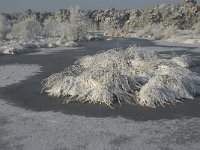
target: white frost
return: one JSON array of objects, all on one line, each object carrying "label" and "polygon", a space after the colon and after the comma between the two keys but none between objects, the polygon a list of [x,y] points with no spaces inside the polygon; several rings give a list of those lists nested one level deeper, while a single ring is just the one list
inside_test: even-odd
[{"label": "white frost", "polygon": [[117,49],[108,51],[92,56],[86,56],[78,60],[75,65],[65,69],[65,71],[51,76],[43,81],[43,91],[52,96],[59,97],[65,97],[67,103],[68,102],[73,101],[95,103],[103,103],[111,106],[115,103],[120,103],[139,104],[144,106],[153,107],[162,106],[180,101],[185,98],[189,99],[193,99],[195,95],[200,94],[200,76],[179,65],[170,59],[162,59],[155,51],[147,50],[139,50],[134,47],[130,47],[125,50]]},{"label": "white frost", "polygon": [[200,123],[199,118],[178,119],[170,120],[160,120],[138,121],[125,119],[121,117],[113,118],[106,117],[100,118],[88,117],[72,115],[67,115],[56,112],[35,112],[16,107],[7,104],[2,100],[0,100],[0,117],[1,121],[0,126],[1,137],[0,144],[2,149],[38,150],[55,150],[66,149],[71,150],[78,149],[85,150],[104,149],[109,150],[113,149],[120,150],[124,149],[129,150],[135,149],[140,150],[149,149],[147,150],[164,149],[186,150],[191,149],[197,150],[200,146],[199,140],[200,138]]},{"label": "white frost", "polygon": [[37,65],[33,65],[17,64],[12,64],[14,65],[10,65],[0,66],[0,87],[4,87],[12,84],[18,83],[23,80],[25,80],[30,77],[35,75],[39,72],[41,67]]}]

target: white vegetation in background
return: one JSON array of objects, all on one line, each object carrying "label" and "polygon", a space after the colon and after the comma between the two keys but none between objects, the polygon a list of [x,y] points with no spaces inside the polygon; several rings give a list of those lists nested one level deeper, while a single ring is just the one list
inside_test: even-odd
[{"label": "white vegetation in background", "polygon": [[0,40],[2,40],[6,38],[6,35],[8,31],[8,25],[6,17],[4,15],[0,14]]},{"label": "white vegetation in background", "polygon": [[171,27],[173,26],[167,27],[165,27],[161,24],[148,24],[150,25],[146,25],[143,29],[139,30],[140,31],[136,33],[138,37],[148,38],[152,38],[157,40],[162,39],[168,39],[172,37],[175,33],[175,31],[178,29],[175,27]]},{"label": "white vegetation in background", "polygon": [[200,22],[195,25],[194,26],[194,32],[196,35],[200,35]]},{"label": "white vegetation in background", "polygon": [[[91,40],[96,39],[94,40],[100,39],[97,37],[89,34],[86,27],[87,25],[85,16],[82,14],[78,7],[75,7],[70,9],[70,13],[69,20],[65,19],[63,21],[61,18],[53,16],[49,17],[48,18],[44,20],[43,24],[39,24],[41,23],[34,17],[26,18],[19,21],[16,21],[16,23],[13,23],[12,31],[9,35],[8,37],[10,41],[5,41],[1,43],[0,49],[0,53],[3,54],[12,54],[21,53],[25,52],[28,47],[28,49],[33,48],[50,48],[63,46],[66,47],[73,47],[78,45],[76,42],[84,40]],[[4,29],[5,25],[4,20],[6,20],[2,17],[0,24],[2,24],[2,32],[0,33],[4,33]],[[3,35],[2,37],[6,36],[6,34],[1,34]],[[86,38],[86,34],[87,32],[87,36]]]},{"label": "white vegetation in background", "polygon": [[85,15],[84,14],[80,12],[80,10],[78,6],[74,7],[75,8],[71,7],[70,10],[70,14],[69,21],[70,22],[66,23],[66,28],[65,26],[63,33],[62,38],[65,42],[65,40],[70,41],[75,41],[75,42],[79,41],[84,40],[86,33],[87,32],[86,29]]},{"label": "white vegetation in background", "polygon": [[105,36],[120,37],[124,37],[124,33],[125,34],[123,30],[124,29],[116,28],[114,23],[112,19],[113,18],[108,17],[106,18],[105,19],[105,20],[101,22],[100,26],[100,30],[103,31]]},{"label": "white vegetation in background", "polygon": [[61,20],[57,19],[54,17],[50,17],[46,19],[45,20],[43,24],[44,28],[44,34],[43,32],[44,37],[61,37],[61,36],[63,33],[64,29],[66,25],[66,23],[65,22],[61,22]]},{"label": "white vegetation in background", "polygon": [[105,20],[100,23],[100,30],[103,31],[107,31],[111,29],[113,29],[112,22],[112,18],[108,17],[107,17],[104,19]]},{"label": "white vegetation in background", "polygon": [[13,37],[17,39],[28,40],[32,39],[36,39],[37,37],[42,35],[42,27],[40,23],[41,22],[39,22],[33,17],[29,18],[26,18],[26,19],[19,22],[13,25],[12,32]]},{"label": "white vegetation in background", "polygon": [[[128,31],[129,30],[125,30],[127,32],[122,32],[123,30],[118,30],[115,32],[119,34],[112,34],[115,35],[120,35],[119,33],[125,37],[132,37],[147,38],[157,40],[166,40],[172,42],[180,43],[185,44],[199,45],[200,43],[200,23],[199,23],[195,25],[194,24],[193,30],[181,30],[177,28],[179,27],[173,26],[169,26],[167,27],[162,24],[149,24],[145,26],[142,28],[133,29]],[[111,29],[110,31],[104,33],[111,33]]]},{"label": "white vegetation in background", "polygon": [[148,24],[142,28],[132,29],[127,30],[126,28],[120,29],[111,28],[111,27],[104,30],[104,35],[108,36],[121,37],[134,37],[149,38],[157,40],[164,39],[169,39],[173,37],[176,33],[177,27],[173,27],[173,26],[166,27],[161,24]]},{"label": "white vegetation in background", "polygon": [[[48,95],[58,97],[64,97],[67,103],[73,101],[95,103],[103,103],[112,107],[116,103],[122,103],[137,104],[150,107],[164,106],[167,104],[173,104],[180,101],[185,98],[193,99],[195,95],[200,94],[200,76],[183,67],[180,61],[183,59],[176,60],[178,59],[165,59],[159,56],[155,51],[143,50],[134,47],[130,47],[125,50],[119,49],[110,50],[93,56],[86,56],[78,60],[73,66],[66,68],[63,72],[51,75],[51,76],[43,81],[43,90],[41,91],[48,93]],[[184,57],[184,62],[190,63],[191,61],[185,61],[191,57]],[[192,66],[189,64],[185,66]]]}]

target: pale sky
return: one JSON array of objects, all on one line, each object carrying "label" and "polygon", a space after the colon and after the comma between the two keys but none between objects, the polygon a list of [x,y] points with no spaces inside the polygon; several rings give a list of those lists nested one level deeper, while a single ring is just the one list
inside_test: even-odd
[{"label": "pale sky", "polygon": [[30,8],[30,9],[40,11],[46,10],[49,11],[54,11],[60,9],[66,8],[70,8],[72,6],[76,6],[77,4],[79,5],[81,9],[105,9],[111,7],[118,8],[116,9],[135,8],[142,8],[154,5],[165,3],[177,3],[181,1],[179,0],[0,0],[0,12],[7,12],[24,11]]}]

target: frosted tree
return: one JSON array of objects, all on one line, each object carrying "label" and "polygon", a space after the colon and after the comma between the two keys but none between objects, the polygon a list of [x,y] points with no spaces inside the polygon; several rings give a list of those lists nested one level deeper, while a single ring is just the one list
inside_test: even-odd
[{"label": "frosted tree", "polygon": [[112,18],[108,17],[106,18],[105,19],[105,20],[101,22],[100,27],[101,30],[104,31],[110,30],[113,29],[112,22]]},{"label": "frosted tree", "polygon": [[66,26],[65,31],[62,37],[63,40],[74,41],[79,41],[83,40],[86,32],[85,17],[80,11],[79,7],[78,6],[74,8],[70,8],[70,14],[69,21]]},{"label": "frosted tree", "polygon": [[26,19],[19,22],[15,24],[14,25],[12,29],[12,33],[15,38],[20,39],[26,40],[27,39],[32,39],[36,38],[41,35],[42,35],[42,27],[40,23],[34,18],[26,18]]},{"label": "frosted tree", "polygon": [[44,27],[44,36],[47,37],[61,37],[65,28],[66,24],[66,22],[61,22],[61,20],[59,20],[53,17],[49,17],[49,18],[45,20],[43,25]]},{"label": "frosted tree", "polygon": [[8,31],[7,26],[7,19],[4,17],[6,16],[0,15],[0,40],[6,39],[5,38]]}]

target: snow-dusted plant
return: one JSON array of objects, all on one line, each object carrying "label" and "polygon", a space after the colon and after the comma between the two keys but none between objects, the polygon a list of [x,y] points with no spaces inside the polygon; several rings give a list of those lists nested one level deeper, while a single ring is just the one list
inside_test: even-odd
[{"label": "snow-dusted plant", "polygon": [[144,106],[152,107],[163,106],[167,104],[173,104],[182,100],[183,99],[193,99],[195,95],[200,94],[200,76],[186,68],[181,67],[180,62],[186,60],[180,59],[178,64],[170,59],[165,59],[159,56],[156,52],[148,50],[142,50],[134,47],[130,47],[125,50],[119,49],[110,50],[93,56],[86,56],[78,60],[75,65],[65,69],[63,72],[51,75],[51,76],[43,81],[43,91],[52,96],[65,98],[67,102],[73,101],[105,104],[111,106],[115,103],[120,103],[138,104]]},{"label": "snow-dusted plant", "polygon": [[162,32],[164,31],[164,27],[160,24],[150,24],[148,25],[147,25],[137,33],[137,36],[141,37],[145,37],[146,39],[146,37],[156,39],[161,39],[163,37]]},{"label": "snow-dusted plant", "polygon": [[7,25],[7,21],[6,17],[1,14],[0,15],[0,40],[7,38],[6,37],[6,35],[8,31]]},{"label": "snow-dusted plant", "polygon": [[76,7],[71,7],[70,10],[70,14],[69,21],[67,24],[66,22],[66,26],[63,32],[62,38],[63,40],[72,41],[80,41],[84,39],[86,32],[86,28],[85,17],[83,13],[81,13],[79,8],[78,6]]},{"label": "snow-dusted plant", "polygon": [[178,28],[177,27],[170,26],[168,27],[167,27],[163,30],[165,31],[160,33],[163,34],[162,38],[165,39],[169,39],[176,35],[177,33]]},{"label": "snow-dusted plant", "polygon": [[61,20],[57,19],[54,17],[50,17],[46,19],[43,24],[44,28],[43,35],[46,37],[61,37],[65,28],[66,24],[66,22],[62,22]]},{"label": "snow-dusted plant", "polygon": [[105,20],[100,23],[100,30],[105,31],[109,31],[107,30],[113,29],[112,22],[112,18],[108,17],[107,17],[104,19]]},{"label": "snow-dusted plant", "polygon": [[142,37],[148,38],[152,38],[157,40],[162,39],[168,39],[172,37],[176,32],[177,28],[172,26],[166,27],[161,24],[151,24],[147,25],[137,33],[137,36]]},{"label": "snow-dusted plant", "polygon": [[26,19],[19,22],[13,25],[12,32],[12,34],[15,38],[20,39],[26,40],[27,39],[32,39],[37,38],[37,37],[42,35],[42,27],[40,23],[41,22],[38,22],[35,18],[31,17],[32,18],[26,18]]},{"label": "snow-dusted plant", "polygon": [[197,65],[197,62],[196,64],[194,58],[193,60],[191,56],[187,55],[182,55],[180,56],[176,56],[171,59],[173,62],[180,66],[184,68],[187,68]]},{"label": "snow-dusted plant", "polygon": [[115,23],[113,19],[109,17],[106,17],[100,24],[100,30],[103,31],[105,36],[121,37],[125,36],[124,35],[124,30],[120,28],[115,27]]}]

